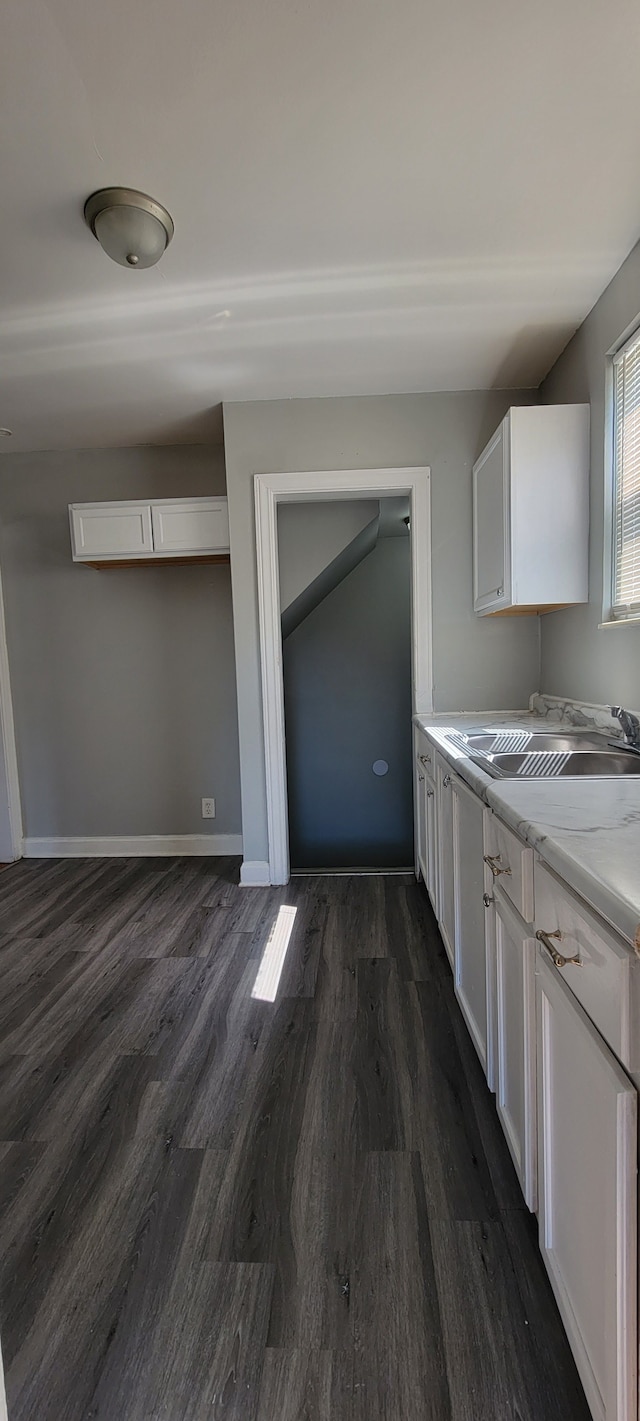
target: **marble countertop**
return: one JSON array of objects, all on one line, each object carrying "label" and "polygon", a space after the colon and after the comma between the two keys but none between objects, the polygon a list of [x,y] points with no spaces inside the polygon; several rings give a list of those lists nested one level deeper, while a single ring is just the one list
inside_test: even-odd
[{"label": "marble countertop", "polygon": [[487,726],[541,724],[540,718],[527,712],[415,716],[415,723],[425,730],[452,767],[481,797],[574,891],[589,902],[640,954],[640,776],[636,779],[565,778],[550,780],[497,780],[487,775],[447,739],[447,730]]}]

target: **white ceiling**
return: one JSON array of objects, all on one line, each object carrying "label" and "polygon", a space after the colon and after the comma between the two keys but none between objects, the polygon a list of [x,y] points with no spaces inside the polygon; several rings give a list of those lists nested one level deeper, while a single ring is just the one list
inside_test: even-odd
[{"label": "white ceiling", "polygon": [[[1,450],[201,441],[219,434],[219,400],[537,384],[640,234],[640,64],[640,7],[635,0],[528,0],[129,0],[3,0],[0,56],[0,291],[1,347],[0,423],[14,431]],[[82,222],[83,199],[95,188],[114,183],[141,187],[169,207],[177,226],[174,241],[157,268],[136,273],[110,263]]]}]

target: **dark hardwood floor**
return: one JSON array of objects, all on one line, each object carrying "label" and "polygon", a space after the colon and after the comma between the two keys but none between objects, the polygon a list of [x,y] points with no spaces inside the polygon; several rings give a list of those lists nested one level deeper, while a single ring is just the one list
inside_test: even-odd
[{"label": "dark hardwood floor", "polygon": [[[460,1421],[588,1421],[587,1408],[537,1248],[535,1223],[525,1209],[481,1069],[454,998],[449,967],[422,887],[408,877],[299,877],[284,889],[240,890],[235,860],[22,861],[0,877],[0,1325],[11,1421]],[[281,905],[298,909],[276,1001],[251,996],[262,954]]]}]

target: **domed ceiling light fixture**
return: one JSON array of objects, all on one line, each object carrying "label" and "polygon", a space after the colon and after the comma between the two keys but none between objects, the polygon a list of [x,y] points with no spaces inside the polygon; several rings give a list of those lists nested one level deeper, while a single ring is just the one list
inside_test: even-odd
[{"label": "domed ceiling light fixture", "polygon": [[136,269],[149,268],[157,263],[172,239],[174,232],[174,223],[168,211],[151,197],[139,191],[120,187],[97,190],[87,200],[84,207],[85,221],[109,257],[120,265]]}]

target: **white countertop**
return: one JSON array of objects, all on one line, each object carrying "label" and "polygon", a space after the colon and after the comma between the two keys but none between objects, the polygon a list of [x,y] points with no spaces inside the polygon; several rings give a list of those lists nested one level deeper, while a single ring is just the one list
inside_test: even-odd
[{"label": "white countertop", "polygon": [[455,770],[516,833],[533,847],[543,861],[585,899],[640,952],[640,779],[563,778],[551,780],[497,780],[487,775],[446,738],[447,730],[533,724],[542,729],[540,718],[527,713],[481,713],[413,717]]}]

